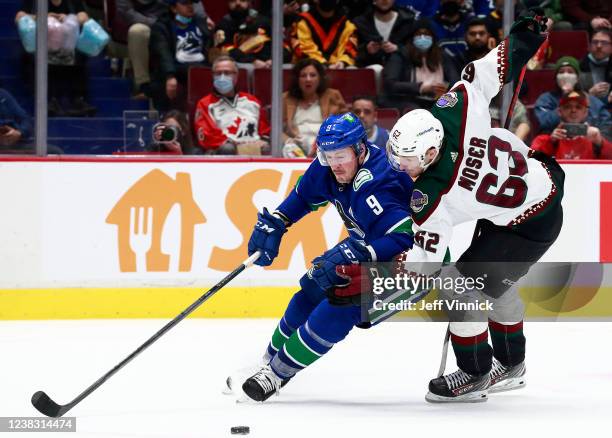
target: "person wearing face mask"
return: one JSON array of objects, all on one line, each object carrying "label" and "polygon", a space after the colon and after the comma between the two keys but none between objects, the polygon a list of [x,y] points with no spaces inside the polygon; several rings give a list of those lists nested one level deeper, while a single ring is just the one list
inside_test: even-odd
[{"label": "person wearing face mask", "polygon": [[252,0],[227,0],[228,13],[220,20],[214,32],[214,40],[215,52],[231,55],[237,62],[246,63],[253,63],[255,68],[271,67],[271,52],[270,21],[256,10],[252,8]]},{"label": "person wearing face mask", "polygon": [[[559,102],[562,95],[574,91],[582,91],[584,88],[579,81],[579,77],[581,72],[579,64],[577,60],[570,56],[564,56],[559,59],[555,65],[556,75],[556,86],[554,90],[544,93],[537,98],[534,109],[541,131],[550,133],[556,128],[560,121],[558,112]],[[592,126],[598,127],[603,130],[612,123],[612,119],[605,105],[595,96],[589,95],[589,104],[587,122]]]},{"label": "person wearing face mask", "polygon": [[[116,5],[117,13],[129,27],[127,38],[127,42],[129,57],[133,72],[134,88],[134,93],[136,97],[142,98],[151,94],[151,80],[149,66],[149,42],[152,28],[155,22],[162,17],[168,14],[168,7],[164,0],[116,0]],[[207,21],[209,26],[213,23],[207,16],[202,4],[198,3],[196,9],[196,14]]]},{"label": "person wearing face mask", "polygon": [[598,98],[607,105],[608,109],[612,109],[612,93],[610,89],[612,84],[612,30],[602,28],[593,32],[589,47],[589,52],[581,62],[580,67],[583,73],[582,78],[585,90],[588,90],[589,94]]},{"label": "person wearing face mask", "polygon": [[432,21],[434,32],[439,42],[439,46],[443,49],[448,50],[453,54],[458,54],[464,51],[467,47],[464,37],[469,20],[473,17],[472,13],[466,11],[463,7],[464,0],[441,0],[439,9]]},{"label": "person wearing face mask", "polygon": [[394,6],[395,0],[373,0],[373,9],[355,18],[353,23],[356,25],[359,44],[356,62],[358,66],[363,67],[374,65],[383,65],[389,54],[396,52],[401,45],[405,44],[409,36],[414,18],[414,14],[406,10],[397,10]]},{"label": "person wearing face mask", "polygon": [[383,78],[384,94],[380,100],[381,106],[398,108],[403,111],[406,107],[415,108],[429,108],[435,99],[447,91],[449,85],[460,79],[453,58],[450,54],[439,47],[430,20],[424,19],[414,23],[413,32],[405,45],[399,50],[388,57],[383,70]]},{"label": "person wearing face mask", "polygon": [[197,105],[194,120],[194,125],[199,147],[194,148],[194,154],[217,155],[261,155],[270,153],[270,145],[269,141],[270,129],[265,110],[259,99],[248,93],[236,90],[238,75],[238,68],[235,61],[227,55],[222,55],[215,59],[212,66],[214,91],[200,100]]},{"label": "person wearing face mask", "polygon": [[174,109],[186,110],[186,92],[188,68],[195,65],[203,65],[207,63],[207,53],[211,38],[206,22],[202,17],[195,15],[194,1],[200,0],[166,0],[169,13],[158,20],[153,26],[150,40],[151,70],[153,77],[151,85],[153,99],[155,108],[162,112]]},{"label": "person wearing face mask", "polygon": [[332,69],[342,69],[348,66],[354,66],[357,53],[357,38],[356,27],[351,21],[347,19],[340,5],[340,0],[314,0],[310,12],[300,12],[300,18],[292,27],[290,40],[293,53],[293,63],[303,58],[311,58],[316,60]]}]

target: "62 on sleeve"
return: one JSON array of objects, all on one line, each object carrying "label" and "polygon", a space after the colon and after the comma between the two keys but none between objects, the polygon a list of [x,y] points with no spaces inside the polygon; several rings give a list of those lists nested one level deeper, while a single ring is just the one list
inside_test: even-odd
[{"label": "62 on sleeve", "polygon": [[437,253],[437,246],[440,240],[439,234],[425,231],[418,231],[415,235],[414,240],[415,244],[422,248],[426,251],[433,253]]}]

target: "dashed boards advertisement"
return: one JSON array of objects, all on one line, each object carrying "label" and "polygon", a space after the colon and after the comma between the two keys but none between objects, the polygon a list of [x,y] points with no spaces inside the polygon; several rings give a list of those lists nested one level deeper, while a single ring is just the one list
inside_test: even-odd
[{"label": "dashed boards advertisement", "polygon": [[[285,198],[308,166],[307,162],[158,162],[97,160],[64,162],[26,161],[0,162],[0,201],[3,213],[0,217],[0,319],[143,317],[167,317],[175,315],[247,258],[247,243],[259,210],[265,207],[273,209]],[[298,280],[310,266],[311,260],[347,236],[341,219],[333,207],[328,205],[318,209],[293,226],[283,238],[279,256],[270,268],[250,267],[196,312],[197,316],[236,317],[249,316],[260,317],[280,315],[292,293],[299,287]],[[566,175],[563,231],[544,261],[612,262],[612,164],[564,164]],[[451,255],[456,259],[469,244],[474,224],[456,226],[451,245]]]}]

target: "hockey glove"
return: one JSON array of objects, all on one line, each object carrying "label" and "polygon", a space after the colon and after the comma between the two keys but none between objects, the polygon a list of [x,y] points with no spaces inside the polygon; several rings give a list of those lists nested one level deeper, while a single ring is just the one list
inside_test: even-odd
[{"label": "hockey glove", "polygon": [[339,286],[326,291],[329,303],[334,306],[361,305],[363,295],[370,295],[374,293],[374,286],[377,278],[383,279],[389,277],[393,277],[394,273],[399,272],[398,268],[399,264],[396,260],[391,262],[365,265],[342,265],[336,267],[336,274],[342,278],[346,278],[349,282],[346,286]]},{"label": "hockey glove", "polygon": [[248,252],[249,256],[257,251],[261,251],[261,255],[254,263],[260,266],[268,266],[272,264],[273,260],[277,257],[282,237],[287,230],[286,226],[283,220],[273,215],[265,207],[262,213],[258,213],[258,220],[255,226],[248,243]]},{"label": "hockey glove", "polygon": [[371,261],[372,257],[369,249],[364,245],[356,240],[349,238],[341,242],[333,248],[313,260],[313,268],[308,272],[308,276],[313,279],[322,290],[325,291],[336,286],[347,286],[351,280],[340,276],[336,273],[336,266],[343,265],[358,264],[358,263]]},{"label": "hockey glove", "polygon": [[545,11],[541,8],[536,7],[523,11],[512,25],[510,30],[510,34],[530,30],[537,34],[546,32],[548,17],[545,16]]}]

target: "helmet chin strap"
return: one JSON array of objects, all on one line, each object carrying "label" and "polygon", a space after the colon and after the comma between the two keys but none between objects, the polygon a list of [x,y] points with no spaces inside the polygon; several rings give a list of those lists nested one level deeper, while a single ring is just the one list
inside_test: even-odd
[{"label": "helmet chin strap", "polygon": [[429,163],[425,164],[425,156],[427,152],[426,153],[419,156],[419,163],[424,171],[433,163],[435,162],[437,157],[438,157],[440,150],[439,148],[436,148],[436,153]]}]

